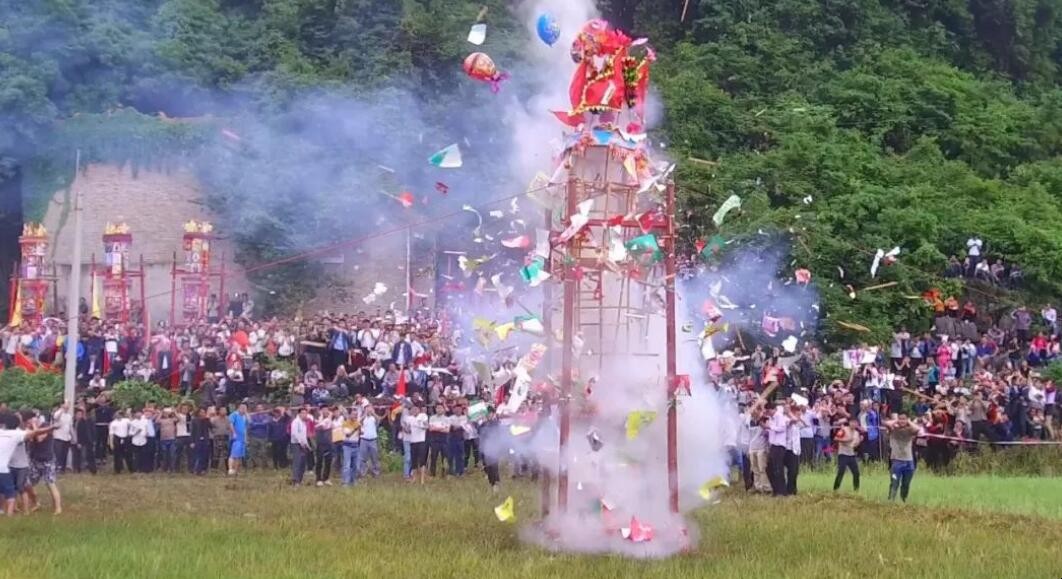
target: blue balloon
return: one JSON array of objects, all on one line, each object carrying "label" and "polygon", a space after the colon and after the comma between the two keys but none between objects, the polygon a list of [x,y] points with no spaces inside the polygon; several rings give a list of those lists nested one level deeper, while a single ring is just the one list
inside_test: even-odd
[{"label": "blue balloon", "polygon": [[553,16],[549,13],[544,13],[537,19],[537,33],[540,39],[548,45],[552,46],[560,38],[560,29],[559,25]]}]

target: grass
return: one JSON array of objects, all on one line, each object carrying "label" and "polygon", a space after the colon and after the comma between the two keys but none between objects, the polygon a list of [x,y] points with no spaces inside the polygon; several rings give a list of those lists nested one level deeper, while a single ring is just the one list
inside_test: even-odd
[{"label": "grass", "polygon": [[487,577],[658,578],[745,577],[1059,577],[1062,571],[1062,513],[1058,504],[1062,491],[1062,480],[973,477],[942,479],[918,473],[909,505],[883,503],[888,476],[882,470],[867,475],[861,495],[828,492],[830,474],[809,473],[801,478],[803,490],[799,497],[779,500],[731,491],[720,504],[699,509],[693,516],[703,538],[690,554],[660,561],[555,554],[519,543],[518,526],[499,523],[491,511],[509,491],[516,497],[518,515],[525,525],[537,510],[536,489],[528,484],[511,484],[500,497],[490,494],[482,477],[430,482],[426,487],[411,487],[391,477],[354,488],[287,488],[281,475],[270,472],[229,480],[223,478],[71,476],[61,480],[68,511],[58,518],[43,514],[0,521],[0,577],[176,577],[384,577],[407,578]]}]

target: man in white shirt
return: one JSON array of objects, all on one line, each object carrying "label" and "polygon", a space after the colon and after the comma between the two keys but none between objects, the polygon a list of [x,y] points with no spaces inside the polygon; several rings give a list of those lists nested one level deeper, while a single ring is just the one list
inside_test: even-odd
[{"label": "man in white shirt", "polygon": [[150,460],[148,440],[150,433],[150,421],[142,412],[138,411],[134,413],[134,417],[130,424],[130,439],[136,463],[136,472],[150,472]]},{"label": "man in white shirt", "polygon": [[14,516],[16,498],[22,488],[12,468],[29,468],[28,455],[24,467],[19,466],[15,459],[21,447],[21,454],[25,455],[25,442],[54,429],[54,425],[34,430],[24,430],[20,428],[21,420],[15,413],[3,412],[0,416],[0,497],[3,501],[4,511],[8,516]]},{"label": "man in white shirt", "polygon": [[361,421],[362,426],[359,453],[360,464],[359,469],[363,474],[370,472],[375,479],[380,475],[380,469],[378,443],[378,425],[379,419],[375,410],[366,399],[362,407],[363,417]]},{"label": "man in white shirt", "polygon": [[789,407],[790,421],[786,432],[787,444],[787,450],[785,460],[785,472],[786,496],[792,496],[797,494],[797,484],[801,455],[801,432],[804,427],[802,416],[802,408],[794,404]]},{"label": "man in white shirt", "polygon": [[767,473],[772,490],[772,494],[776,496],[784,496],[786,492],[785,468],[788,445],[788,434],[789,426],[792,420],[786,411],[784,402],[778,402],[775,407],[767,407],[768,450]]},{"label": "man in white shirt", "polygon": [[974,277],[975,272],[978,265],[981,261],[981,257],[983,242],[980,238],[975,235],[966,241],[967,249],[967,255],[969,259],[969,264],[968,277]]},{"label": "man in white shirt", "polygon": [[53,424],[57,427],[53,433],[55,453],[56,467],[59,473],[64,473],[68,461],[69,451],[73,438],[73,416],[68,405],[64,402],[53,414]]},{"label": "man in white shirt", "polygon": [[1042,310],[1041,314],[1048,327],[1050,328],[1050,336],[1058,335],[1057,312],[1052,305],[1048,304]]},{"label": "man in white shirt", "polygon": [[408,412],[408,438],[411,445],[412,467],[411,483],[419,471],[420,481],[423,486],[426,480],[427,444],[426,439],[429,421],[427,414],[419,406],[413,405]]},{"label": "man in white shirt", "polygon": [[114,418],[108,426],[108,435],[110,439],[110,447],[114,455],[114,466],[115,474],[121,474],[124,466],[130,472],[135,472],[130,438],[131,434],[131,421],[128,416],[128,411],[122,411],[115,414]]},{"label": "man in white shirt", "polygon": [[308,438],[308,431],[307,427],[308,415],[307,411],[305,407],[300,407],[297,416],[290,422],[290,444],[293,458],[292,463],[292,484],[297,487],[302,484],[306,469],[307,458],[310,448]]}]

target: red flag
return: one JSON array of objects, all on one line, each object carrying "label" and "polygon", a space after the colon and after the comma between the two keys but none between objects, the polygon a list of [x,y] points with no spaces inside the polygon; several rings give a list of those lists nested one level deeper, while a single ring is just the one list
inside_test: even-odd
[{"label": "red flag", "polygon": [[400,396],[406,396],[407,391],[406,370],[400,371],[396,387],[396,394]]},{"label": "red flag", "polygon": [[564,111],[550,111],[554,116],[563,123],[571,127],[577,127],[583,123],[583,115],[573,115]]},{"label": "red flag", "polygon": [[642,523],[632,516],[630,524],[630,532],[629,539],[633,542],[646,542],[652,540],[653,536],[653,528],[650,526]]},{"label": "red flag", "polygon": [[607,225],[610,227],[618,226],[622,224],[625,216],[623,215],[615,215],[607,219]]},{"label": "red flag", "polygon": [[20,352],[16,352],[14,356],[14,365],[22,369],[27,373],[32,374],[36,373],[38,367],[32,360]]}]

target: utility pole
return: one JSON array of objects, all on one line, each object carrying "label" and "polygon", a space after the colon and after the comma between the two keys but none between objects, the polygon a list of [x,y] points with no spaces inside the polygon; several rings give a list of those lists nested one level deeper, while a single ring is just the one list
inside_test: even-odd
[{"label": "utility pole", "polygon": [[68,287],[67,306],[67,328],[65,366],[64,401],[72,410],[74,403],[75,395],[77,364],[77,347],[79,340],[79,298],[81,278],[82,234],[82,219],[81,192],[79,184],[80,162],[80,149],[76,152],[75,173],[72,185],[73,199],[73,237],[71,263],[71,270]]}]

